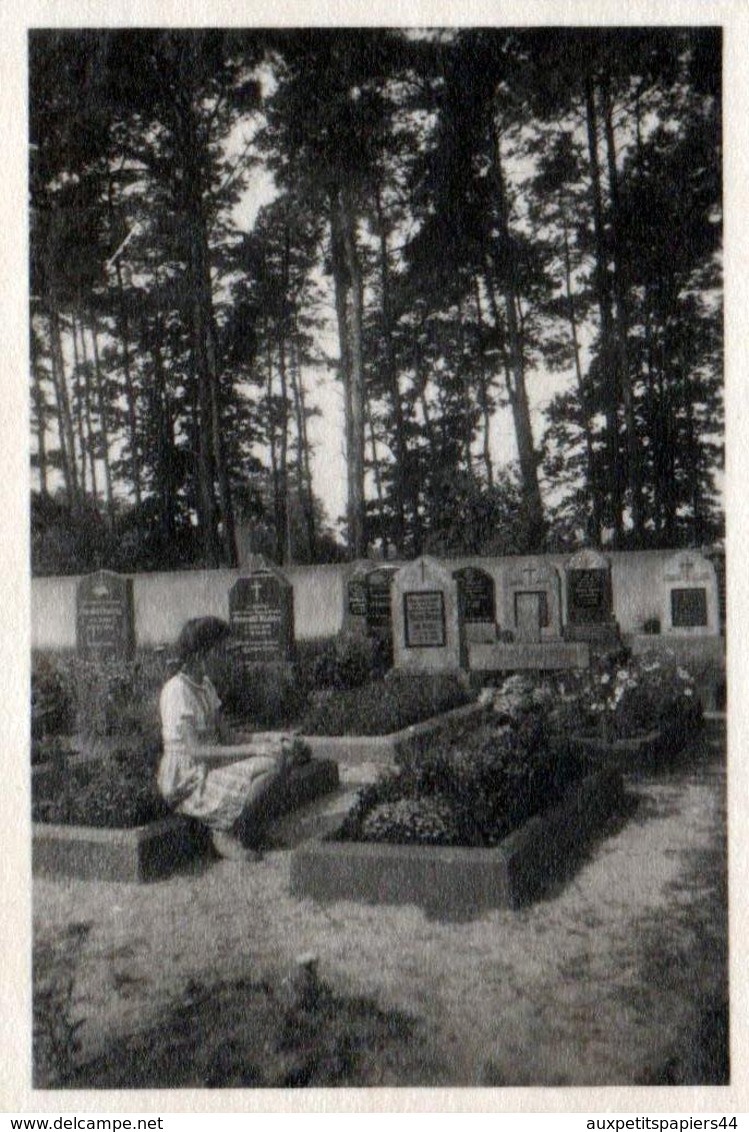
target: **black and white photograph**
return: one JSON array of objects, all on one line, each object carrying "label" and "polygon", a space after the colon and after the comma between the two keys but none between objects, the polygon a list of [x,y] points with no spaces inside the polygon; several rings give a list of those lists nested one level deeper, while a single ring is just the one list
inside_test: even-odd
[{"label": "black and white photograph", "polygon": [[[630,1112],[699,1103],[733,1114],[741,1069],[732,1006],[746,997],[733,896],[729,947],[728,813],[747,793],[729,784],[727,635],[727,550],[734,551],[728,480],[724,281],[724,130],[740,26],[700,6],[605,9],[547,4],[531,23],[516,9],[393,9],[378,23],[301,11],[287,23],[256,7],[138,19],[92,6],[76,21],[41,3],[23,31],[24,278],[14,288],[23,349],[2,379],[14,383],[27,567],[27,629],[15,640],[27,707],[19,799],[27,864],[27,1085],[36,1109],[82,1091],[92,1112],[110,1091],[202,1093],[221,1110],[223,1089],[243,1098],[326,1096],[329,1110],[352,1089],[365,1110],[393,1091],[443,1090],[499,1113],[505,1096],[547,1097],[626,1088]],[[732,843],[730,884],[742,886],[747,853]]]}]

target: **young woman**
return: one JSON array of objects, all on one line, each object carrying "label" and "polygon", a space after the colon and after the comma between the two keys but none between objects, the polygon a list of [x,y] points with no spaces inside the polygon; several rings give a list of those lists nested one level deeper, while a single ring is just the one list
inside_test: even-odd
[{"label": "young woman", "polygon": [[221,742],[227,737],[220,718],[221,701],[205,670],[214,653],[229,637],[229,626],[218,618],[205,617],[187,621],[181,632],[176,645],[179,670],[162,688],[160,699],[163,753],[158,770],[157,783],[164,798],[176,811],[199,820],[210,829],[215,850],[222,856],[242,860],[254,859],[256,855],[246,844],[256,830],[263,802],[271,789],[279,788],[290,771],[292,758],[282,745],[279,755],[249,755],[248,745]]}]

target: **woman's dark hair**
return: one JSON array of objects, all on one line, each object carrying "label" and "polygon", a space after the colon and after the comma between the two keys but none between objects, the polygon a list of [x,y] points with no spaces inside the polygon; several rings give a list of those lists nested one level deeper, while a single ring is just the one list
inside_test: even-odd
[{"label": "woman's dark hair", "polygon": [[207,616],[193,619],[186,622],[179,635],[176,644],[176,658],[179,663],[183,664],[198,655],[207,653],[218,644],[227,639],[230,634],[230,626],[220,618]]}]

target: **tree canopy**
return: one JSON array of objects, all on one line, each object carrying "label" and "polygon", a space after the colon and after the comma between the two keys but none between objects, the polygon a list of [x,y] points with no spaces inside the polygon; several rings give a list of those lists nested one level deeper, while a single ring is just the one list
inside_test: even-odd
[{"label": "tree canopy", "polygon": [[[584,544],[637,548],[708,543],[722,535],[721,32],[714,28],[442,29],[33,30],[29,38],[30,332],[34,569],[53,573],[104,565],[124,569],[235,565],[242,548],[261,550],[281,563],[380,553],[519,553]],[[347,513],[327,516],[318,484],[326,454],[320,427],[345,456]],[[341,420],[321,419],[320,384],[334,381],[340,392]]]}]

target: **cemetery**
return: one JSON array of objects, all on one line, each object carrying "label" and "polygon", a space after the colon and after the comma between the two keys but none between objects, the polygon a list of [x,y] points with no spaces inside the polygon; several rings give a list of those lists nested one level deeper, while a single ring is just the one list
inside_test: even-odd
[{"label": "cemetery", "polygon": [[17,43],[25,57],[28,323],[21,330],[9,422],[21,421],[29,479],[21,519],[20,631],[8,635],[30,654],[30,742],[8,795],[30,819],[34,1088],[239,1088],[728,1084],[726,493],[732,483],[723,435],[722,94],[736,80],[730,13],[720,24],[548,20],[507,23],[30,26]]},{"label": "cemetery", "polygon": [[[339,896],[346,855],[368,862],[348,868],[364,895],[385,899],[412,889],[381,881],[379,870],[401,877],[407,861],[432,856],[426,875],[433,878],[437,849],[455,861],[454,846],[495,879],[477,882],[475,912],[489,899],[515,904],[563,857],[563,843],[542,825],[565,830],[569,847],[607,820],[621,797],[621,777],[664,766],[699,725],[703,706],[713,707],[723,673],[717,583],[713,565],[699,554],[658,555],[646,566],[661,577],[661,593],[648,593],[664,632],[627,633],[620,622],[635,605],[633,592],[620,593],[607,557],[583,550],[560,566],[546,558],[456,567],[425,556],[399,567],[358,564],[329,581],[342,598],[338,634],[321,640],[297,638],[296,626],[312,620],[303,595],[320,591],[258,557],[231,582],[218,612],[227,613],[232,642],[216,663],[225,706],[236,726],[251,726],[256,750],[272,735],[291,729],[312,756],[289,795],[289,810],[340,791],[338,765],[367,767],[377,780],[364,786],[331,841],[300,849],[292,859],[291,888],[301,895]],[[142,617],[141,579],[101,572],[78,580],[74,614],[76,653],[40,651],[34,670],[33,731],[34,868],[39,872],[140,880],[161,876],[207,848],[197,824],[170,813],[152,782],[161,744],[154,698],[168,671],[167,641],[155,645]],[[472,891],[459,881],[437,881],[437,891]],[[669,646],[679,641],[689,658],[680,664]],[[375,852],[370,842],[403,844],[405,853],[388,845]],[[580,814],[587,814],[582,824],[558,814]],[[506,712],[514,694],[523,707]],[[580,806],[579,790],[595,801]]]}]

